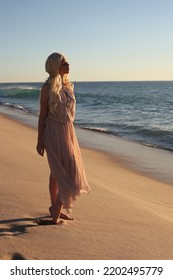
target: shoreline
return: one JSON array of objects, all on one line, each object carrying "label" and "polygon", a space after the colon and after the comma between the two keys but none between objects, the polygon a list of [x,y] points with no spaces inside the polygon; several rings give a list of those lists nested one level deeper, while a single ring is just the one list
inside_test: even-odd
[{"label": "shoreline", "polygon": [[[108,134],[85,129],[75,125],[75,129],[80,146],[86,148],[106,153],[116,158],[119,158],[125,166],[133,171],[140,173],[144,175],[168,184],[173,185],[173,175],[172,171],[173,161],[173,152],[168,150],[161,149],[149,146],[136,142],[124,139],[123,138]],[[18,110],[13,109],[0,106],[0,114],[1,114],[10,119],[37,130],[38,117],[30,114],[27,114]]]},{"label": "shoreline", "polygon": [[48,209],[50,204],[48,190],[49,169],[46,158],[38,156],[35,149],[37,136],[36,130],[18,122],[1,115],[1,151],[0,155],[1,181],[0,190],[1,194],[0,213],[0,245],[1,249],[0,259],[5,260],[14,259],[14,255],[20,255],[23,259],[46,260],[63,260],[112,259],[147,259],[173,259],[173,244],[172,240],[173,222],[173,188],[169,185],[150,178],[127,168],[119,158],[103,152],[92,149],[81,148],[82,155],[86,172],[91,188],[91,193],[81,195],[74,205],[73,213],[74,221],[65,221],[61,226],[53,225],[39,226],[34,222],[39,218],[48,217]]}]

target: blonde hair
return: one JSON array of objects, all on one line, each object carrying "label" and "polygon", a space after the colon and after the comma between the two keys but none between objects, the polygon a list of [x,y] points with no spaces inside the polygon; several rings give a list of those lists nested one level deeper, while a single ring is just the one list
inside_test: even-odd
[{"label": "blonde hair", "polygon": [[50,112],[54,113],[56,112],[57,100],[61,99],[60,98],[60,92],[63,86],[65,87],[71,91],[73,91],[73,85],[69,80],[68,78],[68,74],[63,76],[63,80],[61,77],[59,73],[59,69],[61,65],[63,59],[66,60],[66,58],[64,54],[58,53],[55,52],[48,56],[48,57],[45,63],[45,69],[48,74],[49,72],[49,76],[46,82],[49,86],[49,108]]}]

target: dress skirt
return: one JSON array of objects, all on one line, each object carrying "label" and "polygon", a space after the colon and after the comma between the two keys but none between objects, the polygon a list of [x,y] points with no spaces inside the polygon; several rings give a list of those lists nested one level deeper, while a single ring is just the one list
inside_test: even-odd
[{"label": "dress skirt", "polygon": [[56,178],[58,189],[58,197],[62,204],[65,209],[70,212],[73,206],[73,202],[79,197],[82,192],[88,193],[90,190],[89,184],[88,184],[84,168],[80,150],[74,128],[73,122],[70,121],[65,123],[62,123],[48,117],[44,131],[44,144],[52,176]]}]

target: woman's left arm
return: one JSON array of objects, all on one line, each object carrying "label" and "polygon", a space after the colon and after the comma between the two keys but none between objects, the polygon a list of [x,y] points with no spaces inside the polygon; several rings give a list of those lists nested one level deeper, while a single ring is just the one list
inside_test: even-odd
[{"label": "woman's left arm", "polygon": [[45,84],[42,88],[41,92],[40,105],[40,111],[38,123],[38,139],[37,146],[36,148],[39,155],[44,156],[44,150],[43,135],[45,124],[48,112],[48,103],[49,95],[48,86],[46,85]]}]

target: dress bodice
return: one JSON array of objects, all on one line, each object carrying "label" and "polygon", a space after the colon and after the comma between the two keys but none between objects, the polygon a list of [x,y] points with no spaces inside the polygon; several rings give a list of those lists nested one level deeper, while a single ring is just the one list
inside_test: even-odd
[{"label": "dress bodice", "polygon": [[53,107],[54,107],[53,111],[50,107],[50,105],[49,103],[49,108],[48,119],[53,119],[61,123],[72,122],[74,121],[75,116],[75,112],[76,102],[74,92],[66,88],[62,88],[59,94],[56,99]]}]

